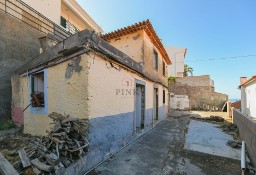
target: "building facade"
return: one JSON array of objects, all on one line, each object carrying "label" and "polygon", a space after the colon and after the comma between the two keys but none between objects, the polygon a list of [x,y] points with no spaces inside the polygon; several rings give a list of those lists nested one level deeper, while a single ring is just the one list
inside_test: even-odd
[{"label": "building facade", "polygon": [[254,76],[253,76],[249,79],[248,79],[245,77],[241,77],[241,82],[240,80],[241,86],[240,84],[239,88],[241,91],[241,112],[246,116],[256,118],[256,75]]},{"label": "building facade", "polygon": [[239,129],[239,137],[243,140],[245,141],[246,148],[249,154],[249,157],[254,166],[256,166],[256,151],[255,147],[256,141],[256,125],[255,121],[256,113],[256,108],[255,104],[256,100],[256,74],[249,79],[246,78],[248,77],[241,77],[240,80],[240,86],[238,87],[241,91],[241,109],[236,109],[235,107],[231,108],[233,109],[232,115],[233,119],[233,123],[237,125]]},{"label": "building facade", "polygon": [[62,27],[67,31],[73,34],[77,32],[85,29],[94,30],[97,32],[104,32],[101,28],[90,16],[77,2],[76,0],[43,0],[38,3],[38,1],[30,0],[23,0],[25,3],[58,25]]},{"label": "building facade", "polygon": [[[80,174],[91,168],[114,153],[119,149],[150,129],[166,117],[167,113],[168,94],[167,79],[163,72],[167,75],[168,70],[158,66],[158,72],[155,68],[163,62],[167,65],[170,61],[169,57],[165,57],[163,47],[156,46],[153,42],[160,40],[156,34],[153,41],[147,34],[147,30],[151,27],[151,32],[154,32],[152,25],[148,20],[129,27],[133,29],[131,33],[132,38],[141,34],[140,38],[144,43],[148,42],[148,53],[150,56],[158,54],[158,60],[150,58],[148,55],[143,55],[140,59],[136,56],[132,57],[122,52],[109,43],[103,40],[107,35],[100,37],[93,32],[88,30],[82,31],[76,34],[25,64],[16,71],[16,75],[12,77],[13,96],[12,101],[18,112],[16,118],[24,118],[24,132],[36,135],[45,135],[50,126],[51,120],[47,115],[52,112],[56,112],[78,118],[85,118],[89,119],[88,137],[89,143],[88,153],[84,158],[86,164],[80,160],[65,171],[67,172],[72,171],[72,174]],[[144,66],[136,60],[141,60],[145,62]],[[152,63],[145,63],[151,59]],[[37,96],[38,101],[32,97]],[[135,32],[138,24],[138,31]],[[125,44],[130,44],[127,40]],[[76,173],[71,170],[76,169]],[[21,111],[28,107],[24,112]]]},{"label": "building facade", "polygon": [[[2,53],[0,57],[0,123],[10,119],[12,115],[12,109],[11,98],[12,94],[11,85],[11,76],[16,69],[36,56],[40,55],[40,43],[39,38],[42,38],[49,34],[52,35],[56,43],[60,42],[78,31],[68,26],[75,26],[78,30],[89,29],[94,30],[97,32],[102,32],[102,30],[91,18],[77,3],[75,0],[39,0],[41,1],[29,0],[20,1],[14,0],[0,1],[0,52]],[[61,23],[62,16],[67,18],[66,23]],[[66,28],[60,25],[62,24],[66,24]],[[74,24],[70,25],[72,21]]]},{"label": "building facade", "polygon": [[172,64],[168,66],[168,76],[177,77],[183,77],[184,67],[184,61],[186,56],[187,50],[186,48],[182,48],[171,46],[165,46],[165,48],[169,56],[172,60]]}]

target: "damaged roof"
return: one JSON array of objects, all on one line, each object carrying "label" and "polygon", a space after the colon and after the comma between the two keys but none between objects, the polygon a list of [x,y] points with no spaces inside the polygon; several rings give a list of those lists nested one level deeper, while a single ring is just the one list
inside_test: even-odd
[{"label": "damaged roof", "polygon": [[104,40],[92,31],[86,29],[75,34],[61,42],[56,45],[38,56],[32,59],[16,70],[14,74],[19,74],[32,73],[43,69],[60,63],[79,55],[90,52],[92,50],[98,53],[108,57],[108,58],[121,64],[143,75],[143,71],[141,65],[119,50],[114,47],[110,44]]},{"label": "damaged roof", "polygon": [[154,45],[155,45],[162,55],[165,60],[167,64],[171,64],[171,61],[163,45],[161,40],[158,36],[153,27],[150,21],[147,18],[147,20],[122,28],[105,34],[101,36],[104,40],[108,41],[125,35],[133,33],[140,30],[144,30],[147,34],[151,40]]}]

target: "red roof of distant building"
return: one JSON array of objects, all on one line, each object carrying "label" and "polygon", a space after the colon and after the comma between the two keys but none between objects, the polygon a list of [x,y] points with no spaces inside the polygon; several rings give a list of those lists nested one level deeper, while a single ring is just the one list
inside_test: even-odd
[{"label": "red roof of distant building", "polygon": [[233,107],[237,109],[241,109],[241,100],[231,103],[231,107]]}]

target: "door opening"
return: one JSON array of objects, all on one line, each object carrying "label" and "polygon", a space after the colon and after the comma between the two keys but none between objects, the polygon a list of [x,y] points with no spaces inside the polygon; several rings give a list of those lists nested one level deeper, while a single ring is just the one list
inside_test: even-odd
[{"label": "door opening", "polygon": [[154,88],[154,119],[157,120],[158,120],[158,88]]},{"label": "door opening", "polygon": [[136,108],[136,130],[142,129],[144,128],[145,112],[145,87],[144,85],[136,84],[136,104],[135,102]]}]

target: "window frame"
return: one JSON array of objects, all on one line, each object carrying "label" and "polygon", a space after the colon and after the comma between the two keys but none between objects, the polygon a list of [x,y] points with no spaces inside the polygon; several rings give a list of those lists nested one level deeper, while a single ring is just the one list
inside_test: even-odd
[{"label": "window frame", "polygon": [[[42,94],[42,92],[39,93],[38,91],[35,91],[35,79],[37,75],[38,77],[40,73],[43,77],[43,90],[44,88],[44,73],[42,72],[36,72],[38,73],[31,74],[31,97],[32,101],[31,99],[31,104],[33,108],[44,108],[44,102],[45,104],[44,97],[44,89]],[[40,100],[38,96],[41,96],[39,95],[43,94],[42,97],[43,97],[42,101],[43,99],[43,105],[42,103],[40,107],[38,104],[35,104],[32,102],[33,100],[34,93],[36,97],[34,97],[35,99],[35,101],[39,102],[39,100]],[[38,89],[38,84],[37,87]]]},{"label": "window frame", "polygon": [[[47,84],[48,82],[47,71],[45,68],[44,70],[38,71],[31,74],[30,73],[29,80],[30,84],[29,89],[29,101],[31,105],[30,106],[30,112],[34,114],[48,114],[48,91]],[[40,73],[42,73],[43,71],[44,79],[44,106],[42,107],[33,107],[31,103],[32,102],[32,98],[31,95],[33,91],[32,89],[33,87],[32,88],[33,75]]]},{"label": "window frame", "polygon": [[165,90],[163,90],[163,103],[164,105],[166,101],[165,97],[166,98]]},{"label": "window frame", "polygon": [[163,67],[163,76],[166,77],[166,63],[163,61],[165,60],[162,61]]},{"label": "window frame", "polygon": [[[65,19],[62,15],[60,21],[60,26],[61,26],[66,29],[67,27],[67,19]],[[61,25],[64,23],[62,22],[65,22],[65,26]]]},{"label": "window frame", "polygon": [[159,70],[159,66],[158,61],[159,63],[159,57],[158,53],[156,49],[154,49],[153,52],[154,57],[153,60],[154,64],[153,67],[154,65],[154,70],[157,71]]}]

